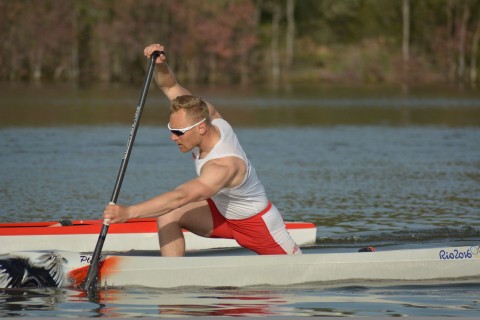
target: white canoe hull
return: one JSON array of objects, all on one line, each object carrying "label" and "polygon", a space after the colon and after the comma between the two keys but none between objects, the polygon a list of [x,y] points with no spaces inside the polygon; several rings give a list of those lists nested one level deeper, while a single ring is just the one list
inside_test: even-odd
[{"label": "white canoe hull", "polygon": [[[429,280],[456,279],[470,277],[480,277],[480,259],[479,246],[465,247],[446,247],[422,249],[409,249],[369,252],[337,253],[318,253],[288,256],[282,255],[259,256],[255,255],[183,257],[176,258],[151,256],[107,255],[104,260],[100,273],[101,286],[140,286],[160,288],[191,286],[221,287],[226,286],[238,287],[260,285],[288,285],[315,282],[380,280]],[[39,252],[20,252],[15,255],[33,261],[48,261],[53,266],[49,270],[62,270],[62,275],[57,277],[59,286],[74,286],[80,284],[88,271],[90,255],[72,252],[43,253]],[[58,267],[61,260],[62,268]]]},{"label": "white canoe hull", "polygon": [[[40,226],[35,226],[30,223],[23,223],[4,225],[0,224],[0,255],[16,251],[29,250],[51,250],[85,252],[92,252],[98,240],[102,221],[98,220],[88,221],[89,222],[79,221],[74,226],[48,227],[48,222]],[[155,220],[145,219],[138,222],[111,225],[104,243],[103,252],[136,250],[159,250],[158,234]],[[204,238],[184,230],[186,250],[191,251],[218,248],[230,248],[239,247],[238,243],[232,239]],[[302,246],[315,243],[316,239],[316,226],[310,223],[298,222],[286,222],[287,230],[298,245]]]}]

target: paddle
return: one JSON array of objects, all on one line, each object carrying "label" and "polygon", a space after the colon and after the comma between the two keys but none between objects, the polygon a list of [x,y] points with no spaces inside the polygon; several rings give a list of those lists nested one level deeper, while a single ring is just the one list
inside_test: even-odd
[{"label": "paddle", "polygon": [[[133,122],[122,161],[120,167],[110,202],[112,204],[116,204],[121,187],[128,163],[142,113],[155,65],[155,60],[164,52],[155,51],[151,56],[147,73],[145,77],[141,94],[136,110]],[[108,219],[105,219],[95,248],[90,262],[90,266],[86,277],[80,287],[90,293],[96,289],[96,285],[98,281],[99,262],[101,253],[109,227],[109,223]]]}]

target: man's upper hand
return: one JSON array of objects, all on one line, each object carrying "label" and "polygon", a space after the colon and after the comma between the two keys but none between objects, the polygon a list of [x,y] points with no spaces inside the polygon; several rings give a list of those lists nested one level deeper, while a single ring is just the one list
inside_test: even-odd
[{"label": "man's upper hand", "polygon": [[164,48],[162,45],[158,44],[151,44],[144,49],[144,55],[148,58],[150,58],[153,53],[153,52],[158,51],[161,53],[159,57],[157,58],[155,62],[158,64],[160,64],[166,61],[166,57],[165,53]]}]

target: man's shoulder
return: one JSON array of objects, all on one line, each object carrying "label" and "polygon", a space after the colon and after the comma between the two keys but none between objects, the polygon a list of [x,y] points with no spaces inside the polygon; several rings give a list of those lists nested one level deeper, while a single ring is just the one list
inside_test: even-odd
[{"label": "man's shoulder", "polygon": [[211,123],[212,122],[214,124],[219,124],[224,123],[228,124],[228,123],[224,118],[221,117],[217,118],[212,119]]},{"label": "man's shoulder", "polygon": [[229,122],[222,118],[216,118],[212,120],[212,124],[219,127],[223,129],[226,129],[233,130],[233,129]]}]

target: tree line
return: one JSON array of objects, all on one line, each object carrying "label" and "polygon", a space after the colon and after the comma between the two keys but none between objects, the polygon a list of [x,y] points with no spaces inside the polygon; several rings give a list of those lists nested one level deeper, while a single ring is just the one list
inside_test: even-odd
[{"label": "tree line", "polygon": [[268,83],[291,82],[430,83],[476,84],[478,80],[478,46],[480,39],[480,0],[182,0],[0,0],[0,81],[63,81],[84,83],[99,82],[135,82],[143,80],[146,62],[142,52],[145,45],[160,42],[166,46],[169,63],[182,81],[193,83]]}]

